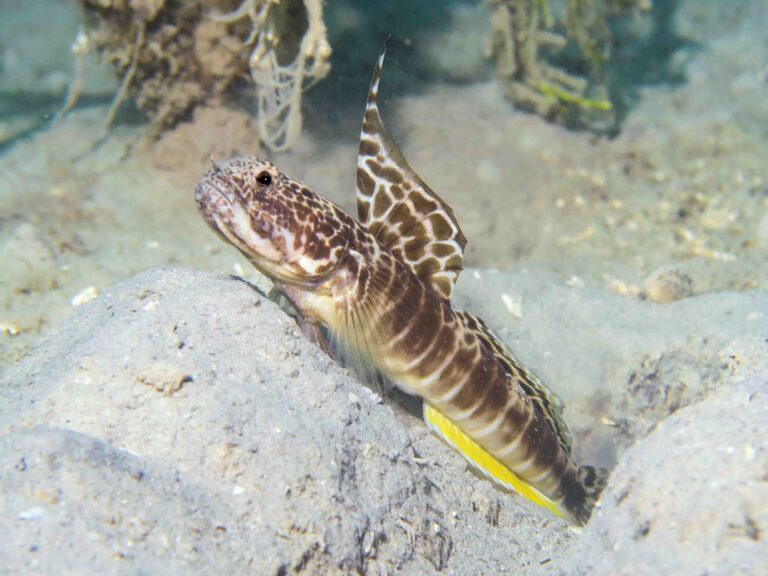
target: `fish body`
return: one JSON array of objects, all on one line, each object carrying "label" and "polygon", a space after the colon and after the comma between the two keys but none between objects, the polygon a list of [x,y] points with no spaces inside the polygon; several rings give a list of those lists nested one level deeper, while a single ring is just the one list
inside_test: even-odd
[{"label": "fish body", "polygon": [[221,166],[215,164],[195,189],[198,208],[212,229],[241,251],[297,309],[304,332],[322,344],[321,326],[356,364],[371,367],[406,393],[423,398],[426,424],[497,484],[517,492],[580,525],[586,522],[607,477],[603,471],[575,464],[570,457],[571,437],[561,415],[562,403],[494,337],[483,321],[467,312],[453,310],[450,295],[461,270],[466,241],[450,208],[411,169],[382,123],[377,103],[383,51],[371,86],[361,134],[357,177],[358,221],[326,199],[276,169],[273,164],[251,157],[233,159]]}]

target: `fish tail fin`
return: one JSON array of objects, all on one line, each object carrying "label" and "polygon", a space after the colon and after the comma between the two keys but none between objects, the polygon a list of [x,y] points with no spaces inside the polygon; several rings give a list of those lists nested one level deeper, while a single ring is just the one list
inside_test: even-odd
[{"label": "fish tail fin", "polygon": [[579,466],[576,475],[579,487],[579,496],[575,503],[569,503],[566,497],[566,506],[575,523],[579,525],[583,525],[587,523],[600,496],[607,484],[610,474],[609,470],[586,465]]},{"label": "fish tail fin", "polygon": [[560,505],[542,493],[536,488],[519,477],[491,454],[467,435],[447,417],[434,407],[424,402],[424,419],[429,429],[462,455],[470,465],[498,486],[507,491],[515,492],[562,518],[564,514]]}]

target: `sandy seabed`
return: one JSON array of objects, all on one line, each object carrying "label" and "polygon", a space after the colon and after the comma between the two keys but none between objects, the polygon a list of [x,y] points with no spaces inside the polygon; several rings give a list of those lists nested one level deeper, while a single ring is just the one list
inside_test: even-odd
[{"label": "sandy seabed", "polygon": [[[231,272],[264,287],[264,280],[209,232],[196,212],[191,192],[211,153],[220,159],[236,154],[262,153],[246,114],[209,108],[149,149],[141,143],[141,128],[121,124],[95,149],[104,107],[77,110],[56,125],[6,149],[0,158],[0,297],[0,355],[3,365],[2,516],[12,535],[1,552],[13,568],[54,574],[64,569],[150,571],[166,567],[170,572],[324,570],[387,572],[622,574],[756,574],[767,563],[766,414],[768,287],[768,61],[764,2],[736,3],[727,11],[719,3],[687,1],[677,10],[676,30],[700,46],[680,57],[685,84],[646,88],[615,140],[571,132],[511,109],[497,84],[443,85],[384,103],[384,116],[415,169],[453,208],[471,245],[455,304],[480,314],[567,402],[566,419],[575,432],[577,458],[616,468],[602,505],[587,528],[578,532],[477,479],[414,418],[381,399],[302,340],[288,318],[243,283],[193,270]],[[356,143],[307,132],[294,150],[271,159],[283,170],[352,212]],[[94,539],[98,544],[89,556],[81,552]]]}]

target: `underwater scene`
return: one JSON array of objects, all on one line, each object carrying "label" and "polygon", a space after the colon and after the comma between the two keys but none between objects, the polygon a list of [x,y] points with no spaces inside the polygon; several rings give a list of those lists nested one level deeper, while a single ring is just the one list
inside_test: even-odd
[{"label": "underwater scene", "polygon": [[0,526],[0,574],[150,574],[761,575],[768,561],[768,0],[0,0]]}]

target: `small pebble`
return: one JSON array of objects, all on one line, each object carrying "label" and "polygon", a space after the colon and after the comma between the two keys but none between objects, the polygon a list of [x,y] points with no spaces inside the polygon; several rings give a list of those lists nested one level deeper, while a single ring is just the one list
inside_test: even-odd
[{"label": "small pebble", "polygon": [[507,309],[514,317],[518,318],[522,318],[522,301],[518,298],[514,298],[508,294],[505,293],[501,295],[502,301]]},{"label": "small pebble", "polygon": [[18,517],[22,520],[39,520],[43,518],[45,514],[44,508],[36,507],[31,508],[21,512]]},{"label": "small pebble", "polygon": [[692,287],[692,281],[689,276],[671,267],[663,266],[656,270],[647,277],[644,283],[644,287],[643,296],[648,300],[657,303],[667,303],[682,299],[691,296],[693,292]]},{"label": "small pebble", "polygon": [[71,299],[71,305],[75,307],[79,306],[85,303],[98,297],[99,293],[98,289],[93,286],[89,286],[81,291]]},{"label": "small pebble", "polygon": [[20,330],[18,326],[12,323],[4,322],[0,322],[0,332],[1,332],[9,336],[16,336],[20,334]]}]

